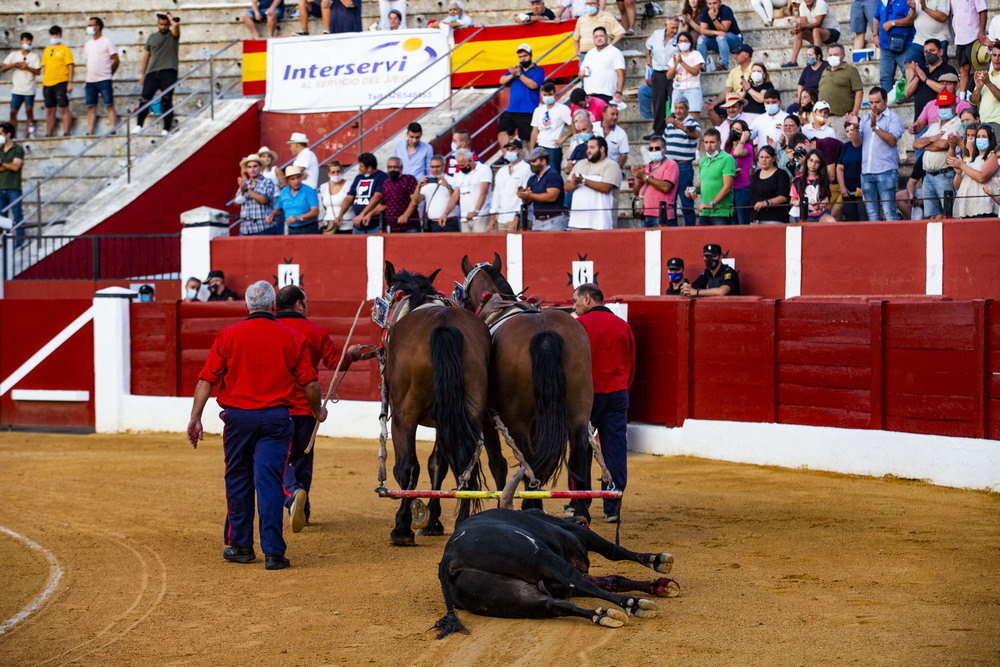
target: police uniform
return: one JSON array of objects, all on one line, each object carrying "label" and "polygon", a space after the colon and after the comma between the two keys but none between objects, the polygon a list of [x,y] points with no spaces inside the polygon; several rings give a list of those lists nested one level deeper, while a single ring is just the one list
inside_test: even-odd
[{"label": "police uniform", "polygon": [[[296,387],[296,403],[290,410],[294,431],[283,480],[284,494],[284,506],[290,510],[296,492],[301,489],[307,493],[305,504],[305,517],[307,522],[310,515],[309,495],[313,471],[314,450],[306,453],[316,422],[302,388]],[[333,342],[325,328],[310,321],[300,313],[292,311],[277,312],[276,318],[280,323],[304,336],[307,342],[309,358],[313,368],[318,369],[320,361],[328,368],[335,368],[341,356],[341,352]]]},{"label": "police uniform", "polygon": [[740,295],[740,285],[738,273],[732,268],[722,263],[719,268],[718,273],[714,276],[707,269],[700,274],[698,278],[692,283],[691,287],[698,290],[705,289],[710,289],[727,285],[730,287],[729,296],[736,296]]},{"label": "police uniform", "polygon": [[217,401],[223,409],[221,417],[225,425],[223,439],[226,467],[225,477],[227,504],[224,537],[226,546],[252,550],[255,490],[261,547],[266,555],[283,557],[286,547],[282,536],[283,474],[293,432],[289,409],[296,405],[302,387],[318,378],[311,362],[305,337],[278,323],[270,312],[253,312],[243,321],[225,328],[217,336],[198,378],[214,385],[222,383]]},{"label": "police uniform", "polygon": [[[680,288],[684,285],[690,282],[683,277],[684,265],[683,260],[678,257],[673,257],[667,261],[668,277],[668,285],[664,295],[680,295]],[[680,272],[682,278],[676,284],[669,280],[669,272]]]}]

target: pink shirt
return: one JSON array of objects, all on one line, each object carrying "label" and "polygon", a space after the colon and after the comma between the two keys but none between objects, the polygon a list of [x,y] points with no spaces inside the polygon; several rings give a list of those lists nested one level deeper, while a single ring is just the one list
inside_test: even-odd
[{"label": "pink shirt", "polygon": [[656,166],[649,164],[644,167],[645,172],[657,179],[668,181],[674,186],[666,194],[646,183],[640,188],[639,195],[643,198],[645,216],[658,217],[660,202],[666,202],[667,208],[667,219],[671,220],[675,218],[675,205],[677,194],[677,185],[679,177],[679,166],[673,159],[665,158]]},{"label": "pink shirt", "polygon": [[97,39],[92,38],[86,41],[84,45],[87,72],[86,77],[86,83],[105,81],[112,78],[112,58],[116,53],[116,47],[108,37],[103,36]]},{"label": "pink shirt", "polygon": [[737,166],[737,173],[734,180],[733,189],[739,189],[749,187],[753,169],[754,146],[749,143],[744,146],[748,152],[747,156],[739,157],[734,156]]},{"label": "pink shirt", "polygon": [[[925,105],[917,120],[924,120],[928,126],[939,120],[937,103],[933,101]],[[971,107],[971,104],[964,100],[959,99],[956,101],[955,114],[957,118],[966,109]]]},{"label": "pink shirt", "polygon": [[[596,124],[602,122],[603,112],[604,108],[607,106],[607,102],[595,96],[590,96],[590,105],[584,109],[588,111],[590,116],[591,122]],[[581,108],[571,103],[570,107],[571,115]]]}]

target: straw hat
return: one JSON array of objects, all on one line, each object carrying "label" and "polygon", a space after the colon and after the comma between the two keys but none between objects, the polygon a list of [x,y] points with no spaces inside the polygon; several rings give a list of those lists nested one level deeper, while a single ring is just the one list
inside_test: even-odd
[{"label": "straw hat", "polygon": [[240,162],[240,168],[244,170],[249,162],[257,162],[262,168],[264,165],[263,160],[259,154],[251,154],[243,158]]},{"label": "straw hat", "polygon": [[276,152],[270,149],[266,146],[261,146],[257,152],[257,154],[261,156],[270,155],[272,160],[272,164],[276,164],[278,161],[278,156]]},{"label": "straw hat", "polygon": [[977,71],[989,68],[991,61],[990,54],[990,50],[986,47],[977,39],[973,44],[970,58],[973,69]]},{"label": "straw hat", "polygon": [[285,168],[285,177],[286,179],[293,176],[299,175],[303,175],[306,171],[302,167],[294,166],[295,165]]},{"label": "straw hat", "polygon": [[295,143],[307,145],[309,144],[306,134],[298,132],[292,134],[290,140],[286,143],[291,144],[295,144]]}]

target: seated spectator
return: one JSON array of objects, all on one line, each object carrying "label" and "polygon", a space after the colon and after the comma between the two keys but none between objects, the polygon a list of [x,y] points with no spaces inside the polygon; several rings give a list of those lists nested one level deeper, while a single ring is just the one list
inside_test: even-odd
[{"label": "seated spectator", "polygon": [[733,11],[719,0],[707,0],[706,6],[700,17],[701,35],[698,39],[697,47],[704,61],[708,62],[708,51],[714,51],[719,53],[722,67],[728,69],[730,65],[730,50],[743,41],[741,33]]},{"label": "seated spectator", "polygon": [[[993,129],[989,124],[980,124],[976,131],[974,143],[970,148],[971,154],[968,160],[949,155],[946,163],[955,170],[955,174],[953,183],[956,190],[953,217],[958,218],[988,218],[997,217],[997,204],[986,194],[997,194],[992,180],[998,169],[998,162],[995,153],[996,141]],[[987,185],[991,192],[984,194],[982,185]],[[994,50],[1000,47],[996,45]]]},{"label": "seated spectator", "polygon": [[[806,65],[803,69],[798,81],[797,88],[799,94],[801,95],[802,91],[808,89],[817,91],[822,74],[830,65],[823,59],[823,52],[821,46],[815,45],[810,45],[806,51]],[[818,98],[818,92],[813,100],[814,103]]]},{"label": "seated spectator", "polygon": [[583,86],[586,93],[593,97],[598,97],[612,104],[619,104],[622,99],[625,76],[625,60],[622,52],[612,45],[608,44],[608,35],[605,29],[599,26],[593,31],[594,48],[587,52],[581,61],[580,72],[583,79]]},{"label": "seated spectator", "polygon": [[681,295],[687,297],[740,296],[740,286],[738,272],[722,262],[722,250],[719,244],[710,243],[705,245],[703,249],[703,256],[706,268],[692,284],[682,287]]},{"label": "seated spectator", "polygon": [[572,120],[569,109],[566,105],[556,102],[556,84],[551,81],[545,81],[542,86],[541,105],[535,108],[531,122],[532,129],[529,147],[532,151],[537,145],[549,151],[549,163],[557,172],[562,164],[562,145],[572,134]]},{"label": "seated spectator", "polygon": [[208,275],[205,281],[209,294],[207,302],[228,301],[234,301],[241,300],[236,292],[226,286],[224,272],[220,270],[211,270]]},{"label": "seated spectator", "polygon": [[337,224],[337,220],[343,208],[343,202],[348,194],[349,188],[346,183],[344,173],[344,168],[339,161],[334,160],[327,164],[328,176],[329,180],[320,187],[319,195],[323,210],[323,216],[320,228],[323,233],[338,233],[345,234],[352,233],[353,225],[354,211],[352,207],[348,207],[342,216],[340,224]]},{"label": "seated spectator", "polygon": [[518,64],[510,67],[506,73],[500,77],[500,86],[510,86],[510,90],[507,109],[502,112],[498,120],[498,145],[505,146],[510,138],[516,133],[522,144],[530,139],[532,131],[532,115],[540,102],[540,90],[545,78],[544,69],[532,62],[532,50],[529,44],[523,42],[517,49]]},{"label": "seated spectator", "polygon": [[750,185],[750,199],[753,203],[753,219],[759,224],[786,224],[788,220],[788,194],[790,190],[790,178],[787,172],[776,167],[776,150],[769,145],[760,149],[758,160],[760,167],[753,175]]},{"label": "seated spectator", "polygon": [[937,40],[940,45],[940,62],[947,62],[948,56],[948,45],[952,37],[951,23],[949,19],[951,12],[951,0],[924,0],[916,3],[914,9],[916,14],[913,26],[915,30],[915,34],[907,55],[907,60],[917,63],[921,68],[925,68],[929,64],[926,60],[924,47],[929,40]]},{"label": "seated spectator", "polygon": [[555,20],[555,14],[545,6],[544,0],[531,0],[529,12],[515,14],[515,22],[526,24],[541,22],[551,22]]},{"label": "seated spectator", "polygon": [[749,125],[750,119],[743,113],[744,99],[734,93],[729,95],[721,106],[726,112],[725,119],[715,128],[720,132],[720,136],[728,136],[730,131],[730,127],[732,123],[738,120],[745,120]]},{"label": "seated spectator", "polygon": [[289,234],[319,234],[317,218],[319,214],[319,202],[316,190],[303,183],[304,170],[300,167],[290,166],[286,171],[286,178],[287,184],[278,195],[274,210],[266,221],[271,223],[279,213],[283,216]]},{"label": "seated spectator", "polygon": [[[977,125],[979,121],[979,111],[957,95],[959,80],[958,74],[952,73],[945,73],[938,76],[937,81],[942,87],[942,92],[949,92],[956,96],[956,113],[962,116],[969,116],[963,119],[963,123],[974,121]],[[927,126],[935,121],[938,117],[936,104],[926,104],[914,123],[908,128],[908,132],[915,135],[924,130]]]},{"label": "seated spectator", "polygon": [[202,281],[194,277],[189,277],[185,283],[183,301],[187,303],[199,302],[199,294],[201,289]]},{"label": "seated spectator", "polygon": [[406,28],[406,22],[407,0],[379,0],[380,19],[379,26],[380,30],[394,30]]},{"label": "seated spectator", "polygon": [[451,0],[448,10],[448,17],[442,20],[439,24],[445,25],[453,29],[467,28],[475,26],[472,18],[464,13],[464,5],[461,0]]},{"label": "seated spectator", "polygon": [[10,106],[10,122],[14,127],[16,139],[17,119],[19,110],[22,105],[25,107],[27,124],[25,138],[34,138],[34,100],[36,92],[36,78],[41,72],[41,61],[38,55],[32,52],[33,35],[27,31],[20,34],[20,50],[12,50],[4,60],[0,72],[13,70]]},{"label": "seated spectator", "polygon": [[751,68],[750,79],[740,79],[741,90],[736,91],[745,101],[743,111],[747,116],[749,121],[764,113],[764,94],[766,90],[773,88],[766,66],[762,63],[754,63]]},{"label": "seated spectator", "polygon": [[948,140],[949,135],[959,135],[962,131],[960,118],[955,114],[956,97],[950,92],[941,92],[937,97],[935,105],[938,110],[938,120],[931,124],[924,135],[914,140],[913,149],[922,151],[924,210],[928,218],[937,220],[944,218],[944,204],[947,193],[954,194],[954,170],[946,164],[947,157],[952,154],[952,145]]},{"label": "seated spectator", "polygon": [[277,22],[284,17],[284,0],[251,0],[251,9],[245,11],[241,16],[253,39],[261,39],[260,34],[255,24],[266,22],[268,38],[274,38],[277,26]]},{"label": "seated spectator", "polygon": [[[840,219],[847,221],[863,221],[867,217],[861,188],[862,142],[858,121],[849,121],[844,125],[849,140],[843,143],[836,170],[838,183],[842,201],[841,207],[842,215]],[[835,219],[839,212],[836,206],[832,209]]]},{"label": "seated spectator", "polygon": [[315,18],[320,18],[323,29],[323,34],[328,34],[330,23],[330,11],[333,0],[299,0],[298,8],[301,30],[296,34],[300,36],[304,36],[308,35],[308,20],[310,17]]},{"label": "seated spectator", "polygon": [[854,35],[853,50],[856,52],[865,48],[865,39],[866,33],[870,30],[877,41],[877,34],[875,24],[875,11],[879,0],[852,0],[851,5],[849,22],[851,30]]},{"label": "seated spectator", "polygon": [[633,194],[643,201],[644,213],[643,226],[648,228],[661,226],[660,214],[661,203],[665,204],[665,219],[662,226],[677,227],[675,210],[676,206],[677,190],[676,186],[679,179],[679,168],[676,162],[665,155],[666,143],[662,137],[651,137],[648,146],[648,161],[645,167],[632,166],[631,171],[634,177]]},{"label": "seated spectator", "polygon": [[[589,113],[583,109],[578,109],[572,114],[573,120],[572,128],[574,133],[571,136],[569,142],[571,153],[575,153],[576,148],[581,145],[585,145],[592,135],[593,125],[590,119]],[[575,159],[582,159],[585,155],[585,147],[582,154]],[[570,173],[568,169],[566,173]]]},{"label": "seated spectator", "polygon": [[436,155],[431,157],[430,166],[430,174],[418,182],[418,188],[411,201],[411,205],[415,211],[420,203],[424,204],[423,218],[426,229],[431,232],[460,232],[461,228],[457,209],[449,218],[449,206],[453,188],[452,180],[445,172],[445,160],[443,156]]},{"label": "seated spectator", "polygon": [[703,94],[701,86],[700,75],[705,63],[704,57],[699,51],[693,50],[690,34],[683,32],[678,34],[678,46],[679,50],[673,57],[667,72],[667,77],[673,82],[673,90],[671,102],[672,107],[676,106],[679,100],[683,99],[687,102],[689,113],[697,120],[703,108]]},{"label": "seated spectator", "polygon": [[294,158],[292,165],[302,168],[304,172],[303,181],[305,184],[314,189],[318,188],[319,166],[318,160],[314,152],[308,148],[308,139],[304,133],[293,133],[290,139],[287,143]]},{"label": "seated spectator", "polygon": [[821,100],[814,105],[812,115],[812,122],[802,128],[802,131],[809,139],[826,138],[836,139],[836,132],[828,124],[830,112],[830,105],[825,101]]},{"label": "seated spectator", "polygon": [[402,160],[397,157],[390,157],[387,162],[387,179],[383,182],[381,192],[382,196],[378,206],[375,210],[375,215],[384,214],[386,222],[387,231],[391,233],[404,233],[421,232],[420,220],[415,210],[411,210],[411,200],[417,189],[417,181],[412,175],[404,174]]},{"label": "seated spectator", "polygon": [[595,47],[594,30],[599,27],[605,29],[605,34],[609,36],[611,46],[615,46],[624,37],[626,32],[623,26],[607,12],[599,8],[599,0],[585,0],[586,13],[578,18],[573,33],[574,46],[577,56],[581,58]]},{"label": "seated spectator", "polygon": [[617,162],[620,168],[623,168],[630,152],[630,147],[626,131],[617,124],[619,113],[618,106],[608,105],[604,111],[602,123],[593,127],[594,136],[603,137],[607,143],[606,150],[606,156],[613,161]]},{"label": "seated spectator", "polygon": [[813,89],[807,88],[801,90],[798,95],[797,101],[789,105],[786,109],[786,113],[799,115],[800,125],[802,121],[800,113],[811,113],[814,106],[819,99],[818,92]]},{"label": "seated spectator", "polygon": [[359,32],[362,30],[361,4],[361,0],[331,0],[330,15],[330,32],[334,34],[339,34]]},{"label": "seated spectator", "polygon": [[608,145],[603,137],[592,137],[587,144],[587,160],[576,163],[570,175],[565,181],[565,191],[573,193],[569,223],[570,229],[612,229],[614,225],[613,213],[622,176],[621,169],[618,162],[608,159]]},{"label": "seated spectator", "polygon": [[278,190],[281,186],[281,182],[284,178],[283,172],[278,165],[278,154],[265,145],[260,147],[257,152],[262,160],[261,175],[272,181]]},{"label": "seated spectator", "polygon": [[393,9],[389,11],[387,16],[388,24],[388,28],[379,28],[384,30],[393,31],[406,27],[403,24],[403,15],[399,10]]},{"label": "seated spectator", "polygon": [[[706,155],[700,160],[699,173],[701,181],[700,189],[694,186],[688,187],[690,193],[700,193],[701,200],[696,207],[699,213],[698,225],[706,226],[731,225],[733,216],[733,188],[737,166],[734,158],[722,150],[721,138],[717,130],[713,128],[705,131],[703,141]],[[688,196],[694,199],[694,194]]]},{"label": "seated spectator", "polygon": [[388,177],[386,173],[378,169],[377,157],[370,153],[362,153],[358,159],[359,174],[355,178],[342,203],[340,212],[334,222],[339,227],[344,221],[345,215],[348,209],[353,207],[354,217],[352,234],[375,234],[381,231],[381,215],[377,214],[378,207],[382,198],[382,185]]},{"label": "seated spectator", "polygon": [[732,122],[730,132],[726,137],[723,150],[734,158],[737,166],[735,178],[733,184],[733,192],[736,224],[743,225],[749,224],[751,203],[749,187],[755,161],[755,153],[753,145],[750,141],[749,125],[744,121],[739,120]]},{"label": "seated spectator", "polygon": [[706,7],[706,0],[683,0],[680,16],[682,30],[687,31],[691,34],[700,36],[702,33],[700,19],[703,11]]},{"label": "seated spectator", "polygon": [[684,277],[684,263],[682,259],[678,257],[673,257],[668,260],[667,265],[668,286],[664,295],[680,295],[682,287],[691,283]]},{"label": "seated spectator", "polygon": [[939,79],[942,75],[949,74],[957,75],[957,71],[942,59],[942,43],[936,39],[931,39],[922,45],[921,53],[926,65],[918,65],[914,60],[907,61],[905,65],[907,82],[905,90],[906,98],[913,98],[914,108],[914,118],[918,118],[926,105],[934,103],[938,94],[944,90],[944,84],[940,83]]},{"label": "seated spectator", "polygon": [[780,93],[772,88],[765,91],[764,96],[764,113],[754,119],[750,124],[751,136],[758,151],[766,144],[768,138],[778,141],[783,134],[783,123],[788,114],[781,110],[780,101]]},{"label": "seated spectator", "polygon": [[459,149],[454,155],[457,165],[458,173],[450,180],[453,187],[445,218],[457,208],[461,223],[461,231],[465,233],[485,233],[489,218],[490,194],[493,174],[489,166],[475,160],[471,151],[467,149]]},{"label": "seated spectator", "polygon": [[530,217],[533,231],[565,231],[567,227],[567,218],[563,207],[564,193],[563,180],[557,169],[551,167],[548,161],[549,153],[543,148],[534,148],[528,157],[532,174],[524,187],[518,188],[516,197],[530,206]]},{"label": "seated spectator", "polygon": [[774,9],[781,9],[787,7],[788,0],[750,0],[751,6],[761,19],[765,26],[769,26],[773,25],[774,15]]},{"label": "seated spectator", "polygon": [[[499,231],[504,233],[519,230],[519,213],[521,206],[521,200],[518,196],[518,192],[527,185],[528,180],[532,175],[532,167],[522,159],[522,143],[518,138],[511,138],[504,147],[504,164],[496,171],[490,210],[490,219],[486,229],[487,232]],[[560,190],[562,181],[560,177]]]},{"label": "seated spectator", "polygon": [[592,123],[600,123],[603,117],[603,111],[608,102],[598,97],[588,95],[583,88],[577,88],[572,91],[570,97],[571,104],[570,109],[574,116],[577,110],[582,109],[588,112]]},{"label": "seated spectator", "polygon": [[233,202],[240,206],[239,231],[241,236],[254,235],[276,235],[278,230],[271,217],[278,192],[277,188],[271,180],[263,177],[261,173],[262,159],[257,154],[251,154],[240,162],[241,174],[238,178],[238,189]]},{"label": "seated spectator", "polygon": [[559,0],[557,9],[555,22],[560,23],[574,18],[578,18],[586,13],[586,6],[584,0]]},{"label": "seated spectator", "polygon": [[825,0],[802,0],[799,6],[799,19],[792,24],[792,33],[794,37],[792,54],[790,60],[781,67],[796,67],[799,52],[804,41],[819,46],[838,42],[840,37],[840,24]]},{"label": "seated spectator", "polygon": [[417,180],[421,179],[428,173],[430,157],[434,154],[432,147],[427,143],[422,141],[422,126],[416,122],[411,122],[407,127],[406,137],[400,139],[395,142],[392,156],[400,159],[403,165],[403,173],[412,176]]},{"label": "seated spectator", "polygon": [[638,101],[641,120],[652,120],[654,117],[652,109],[652,102],[653,92],[650,83],[651,79],[647,78],[643,84],[638,87],[636,93]]},{"label": "seated spectator", "polygon": [[725,113],[721,105],[731,95],[738,95],[742,100],[744,96],[742,82],[750,79],[753,66],[753,48],[749,44],[744,43],[736,45],[731,53],[737,63],[728,73],[725,86],[713,100],[707,103],[707,113],[712,123],[717,126],[722,123],[722,118]]},{"label": "seated spectator", "polygon": [[[827,101],[830,105],[831,123],[840,139],[847,137],[843,130],[844,122],[848,114],[857,116],[861,108],[863,95],[860,73],[855,66],[844,62],[845,51],[842,45],[834,44],[828,47],[828,59],[829,67],[822,72],[818,90],[819,98]],[[852,3],[852,9],[857,3]]]},{"label": "seated spectator", "polygon": [[471,135],[468,130],[460,129],[453,130],[451,149],[452,151],[448,160],[446,171],[449,177],[454,177],[457,172],[457,164],[455,156],[456,151],[462,149],[470,151],[473,157],[474,162],[481,163],[482,161],[472,148],[472,140]]},{"label": "seated spectator", "polygon": [[814,149],[808,153],[804,163],[805,167],[802,172],[792,180],[790,199],[791,209],[793,217],[800,211],[802,204],[806,207],[807,219],[799,222],[836,222],[830,212],[829,208],[832,192],[826,163],[821,152]]},{"label": "seated spectator", "polygon": [[635,34],[636,17],[635,0],[617,0],[617,5],[622,26],[625,28],[627,37]]},{"label": "seated spectator", "polygon": [[[653,135],[662,135],[665,128],[665,109],[672,92],[672,83],[667,74],[674,54],[678,52],[679,22],[677,16],[667,16],[662,29],[654,31],[645,43],[647,75],[647,83],[652,94],[651,107],[651,116],[653,120]],[[640,93],[640,111],[643,112],[642,98]]]}]

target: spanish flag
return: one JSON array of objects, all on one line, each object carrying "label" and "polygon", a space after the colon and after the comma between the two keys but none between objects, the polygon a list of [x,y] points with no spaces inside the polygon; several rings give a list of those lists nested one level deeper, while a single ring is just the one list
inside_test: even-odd
[{"label": "spanish flag", "polygon": [[242,72],[243,96],[266,95],[267,40],[243,40]]},{"label": "spanish flag", "polygon": [[[452,68],[469,61],[452,74],[452,89],[467,86],[497,86],[500,76],[506,73],[510,66],[517,64],[516,50],[520,44],[525,43],[531,45],[533,58],[543,67],[547,78],[567,78],[577,75],[578,69],[576,63],[562,64],[576,57],[572,36],[576,19],[560,23],[544,22],[458,29],[454,33],[454,43],[458,45],[452,54]],[[461,43],[478,30],[482,30],[469,40]]]}]

